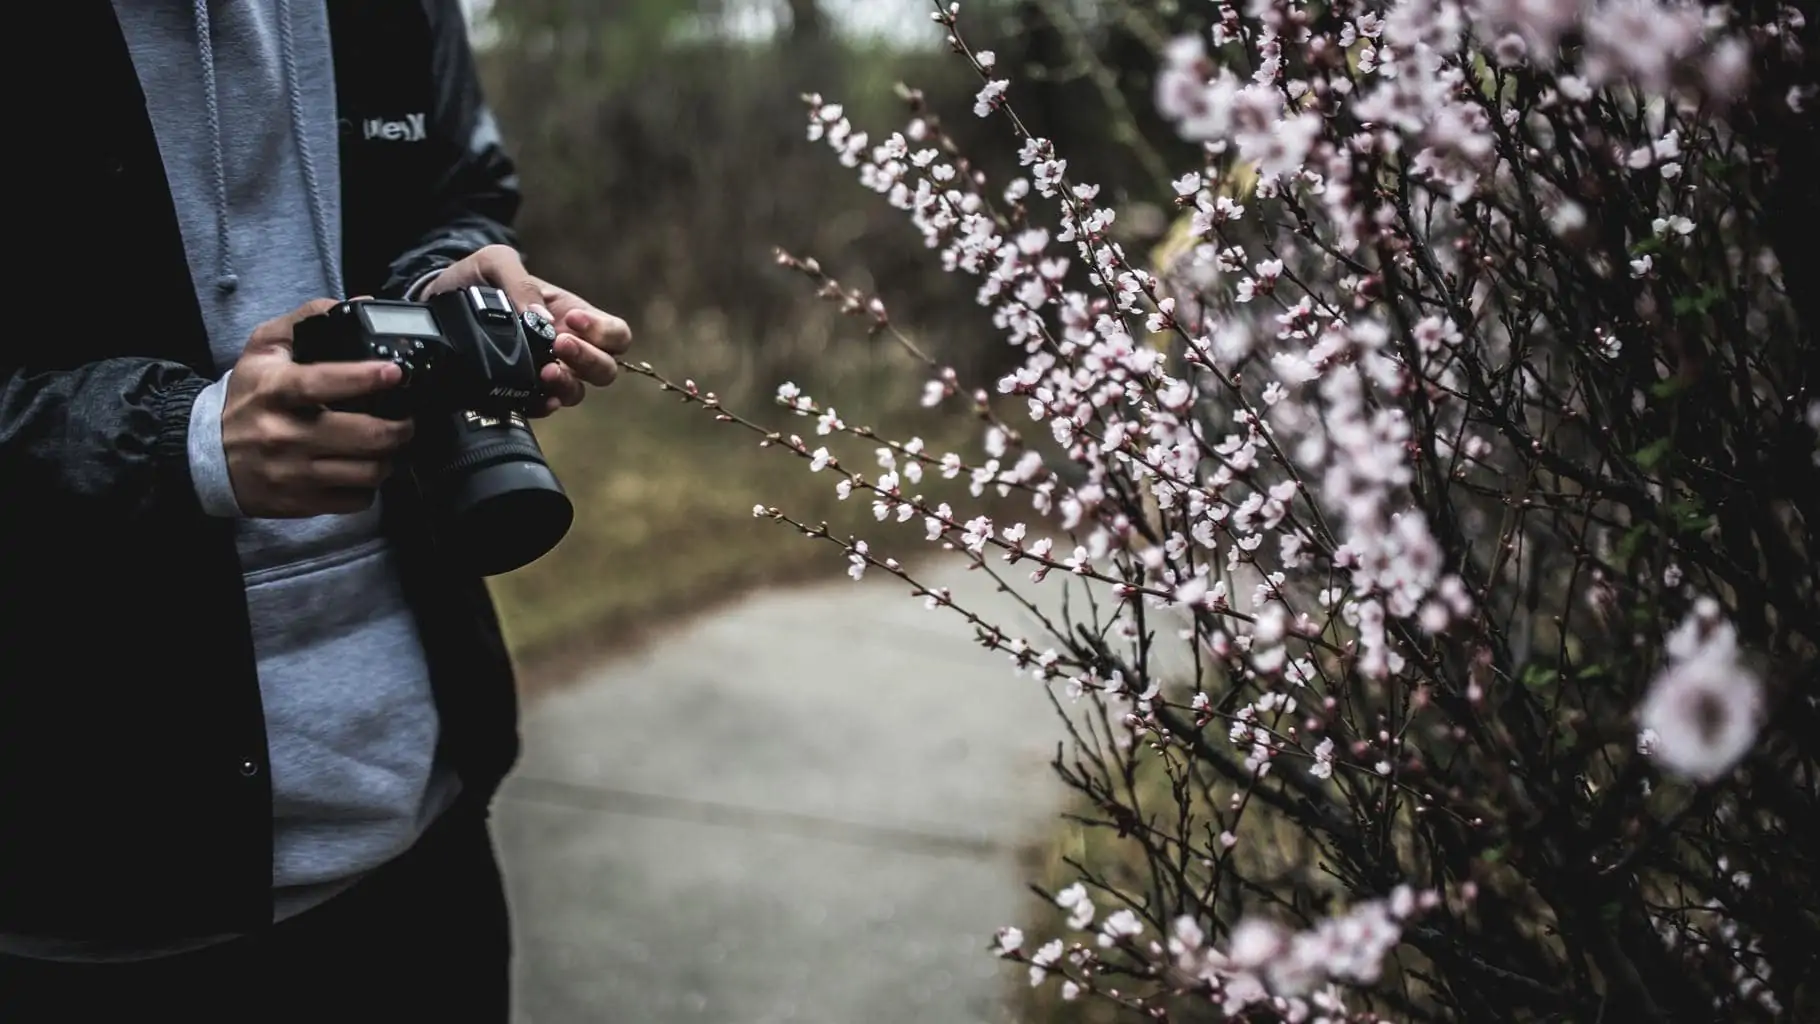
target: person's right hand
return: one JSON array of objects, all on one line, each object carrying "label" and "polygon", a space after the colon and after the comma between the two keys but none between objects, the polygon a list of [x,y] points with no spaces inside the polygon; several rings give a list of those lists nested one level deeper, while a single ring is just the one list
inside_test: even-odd
[{"label": "person's right hand", "polygon": [[325,409],[327,405],[382,391],[401,381],[401,369],[387,361],[297,364],[291,358],[292,331],[296,322],[334,307],[337,300],[319,299],[257,327],[229,377],[221,421],[222,441],[235,498],[244,516],[255,518],[294,518],[358,512],[371,506],[378,488],[391,472],[391,457],[410,437],[413,423]]}]

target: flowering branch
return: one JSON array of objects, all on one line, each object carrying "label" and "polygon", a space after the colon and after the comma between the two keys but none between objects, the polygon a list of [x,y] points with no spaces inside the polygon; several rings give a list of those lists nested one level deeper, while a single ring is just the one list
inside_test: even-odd
[{"label": "flowering branch", "polygon": [[[1108,831],[1132,861],[1118,870],[1077,857],[1071,879],[1037,890],[1056,904],[1058,935],[1026,952],[1021,931],[1003,931],[995,948],[1064,1002],[1093,998],[1143,1019],[1365,1021],[1386,1010],[1411,1019],[1753,1019],[1814,1012],[1820,917],[1777,891],[1820,886],[1820,861],[1783,852],[1820,817],[1820,373],[1784,227],[1767,228],[1810,139],[1771,133],[1816,100],[1807,15],[1792,6],[1660,0],[1213,2],[1208,25],[1165,46],[1152,99],[1204,159],[1166,185],[1180,217],[1153,262],[1126,253],[1110,232],[1117,215],[1014,110],[1016,84],[964,36],[957,4],[933,15],[978,86],[974,113],[1005,128],[1020,171],[997,182],[947,133],[921,93],[905,88],[908,123],[876,142],[821,96],[807,96],[808,132],[906,218],[947,270],[972,278],[994,329],[1024,360],[991,388],[974,385],[894,323],[881,299],[841,285],[812,260],[779,252],[777,262],[928,368],[923,403],[963,408],[983,429],[977,458],[889,439],[784,384],[778,402],[825,436],[873,445],[879,474],[852,472],[833,451],[728,412],[711,393],[632,369],[870,499],[880,524],[922,522],[925,538],[1009,587],[990,562],[1026,563],[1032,585],[1078,576],[1086,605],[1039,617],[1047,648],[957,608],[979,640],[1052,690],[1076,752],[1054,768],[1086,803],[1076,822]],[[841,548],[856,579],[875,568],[904,580],[933,609],[953,603],[864,542],[760,504],[754,512]],[[1032,504],[1034,527],[914,493],[928,473]]]}]

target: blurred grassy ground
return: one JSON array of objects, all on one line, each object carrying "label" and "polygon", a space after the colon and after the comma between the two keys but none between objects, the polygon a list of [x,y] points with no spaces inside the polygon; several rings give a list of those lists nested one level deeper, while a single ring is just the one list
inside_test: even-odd
[{"label": "blurred grassy ground", "polygon": [[[539,440],[577,507],[577,520],[562,544],[536,563],[491,581],[506,632],[530,691],[556,683],[612,650],[634,643],[668,622],[759,585],[843,576],[847,562],[839,548],[751,514],[754,503],[772,505],[805,522],[827,521],[837,535],[859,534],[878,546],[882,537],[900,558],[917,554],[922,525],[879,524],[862,494],[840,502],[833,473],[810,473],[806,461],[777,448],[759,449],[757,436],[663,392],[649,379],[628,372],[614,386],[538,425]],[[634,358],[650,362],[672,380],[694,379],[749,419],[830,447],[860,472],[877,472],[871,442],[815,436],[813,419],[789,414],[770,400],[778,384],[776,344],[761,352],[724,332],[712,317],[684,323],[660,302],[629,318],[639,336]],[[917,403],[926,372],[900,348],[865,338],[861,325],[809,316],[791,343],[817,352],[815,372],[798,382],[819,400],[832,402],[851,423],[865,422],[898,439],[918,433],[934,447],[974,433],[967,417],[933,415]]]}]

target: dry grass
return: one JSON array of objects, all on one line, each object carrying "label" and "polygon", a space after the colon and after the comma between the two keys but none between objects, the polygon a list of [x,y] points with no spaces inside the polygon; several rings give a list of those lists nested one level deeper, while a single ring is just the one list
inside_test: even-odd
[{"label": "dry grass", "polygon": [[[877,536],[888,529],[874,520],[868,500],[836,498],[833,473],[811,474],[804,460],[778,448],[759,449],[756,436],[660,391],[651,380],[628,373],[610,389],[538,425],[539,440],[577,507],[577,520],[562,544],[538,562],[491,582],[508,636],[529,692],[560,683],[609,652],[639,641],[670,622],[760,585],[840,577],[847,562],[835,546],[800,537],[781,525],[752,518],[754,503],[773,505],[804,522],[826,521],[837,535]],[[902,352],[839,322],[819,320],[762,349],[727,336],[712,319],[679,324],[658,306],[644,324],[633,319],[642,339],[637,354],[672,379],[692,378],[750,419],[827,444],[862,472],[873,469],[871,446],[858,440],[814,437],[814,421],[790,415],[772,403],[775,387],[790,374],[777,365],[781,358],[798,367],[796,381],[811,393],[895,437],[919,433],[932,445],[963,442],[974,426],[966,418],[933,415],[916,405],[925,373]]]}]

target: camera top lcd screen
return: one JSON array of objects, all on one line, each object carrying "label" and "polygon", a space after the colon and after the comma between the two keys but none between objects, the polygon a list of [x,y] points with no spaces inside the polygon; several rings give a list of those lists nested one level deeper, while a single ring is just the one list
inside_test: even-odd
[{"label": "camera top lcd screen", "polygon": [[378,335],[430,338],[439,338],[440,334],[430,310],[425,307],[360,304],[359,308],[371,332]]}]

